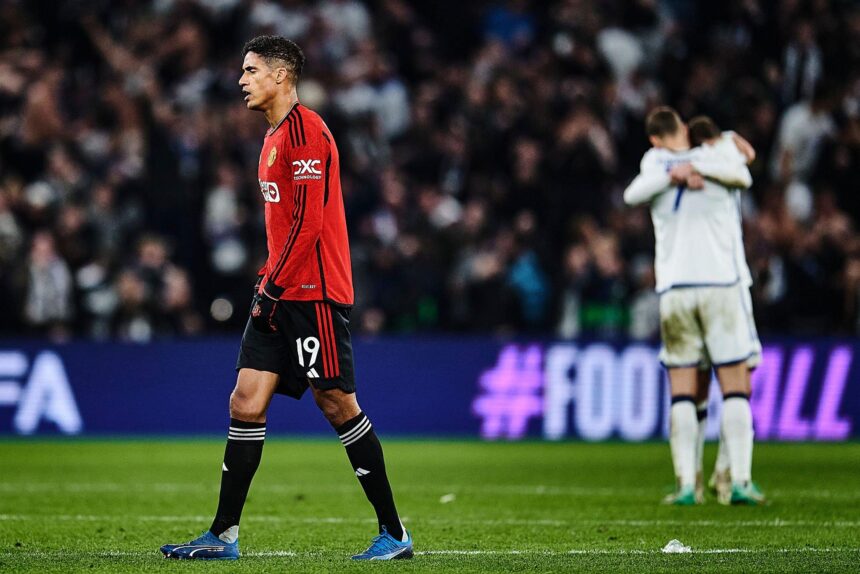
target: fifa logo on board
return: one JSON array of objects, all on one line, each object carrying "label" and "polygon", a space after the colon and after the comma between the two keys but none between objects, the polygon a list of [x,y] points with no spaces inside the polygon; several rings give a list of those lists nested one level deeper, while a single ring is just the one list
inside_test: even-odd
[{"label": "fifa logo on board", "polygon": [[279,189],[276,183],[258,180],[263,198],[266,202],[276,203],[280,202],[280,196]]},{"label": "fifa logo on board", "polygon": [[25,353],[18,351],[0,351],[0,407],[11,407],[15,409],[12,424],[14,432],[25,435],[36,433],[44,423],[53,424],[62,434],[79,434],[83,428],[83,422],[62,359],[55,352],[45,351],[38,354],[31,362]]},{"label": "fifa logo on board", "polygon": [[316,167],[321,164],[321,160],[298,160],[291,163],[296,168],[293,174],[295,180],[300,180],[313,179],[320,180],[322,172]]}]

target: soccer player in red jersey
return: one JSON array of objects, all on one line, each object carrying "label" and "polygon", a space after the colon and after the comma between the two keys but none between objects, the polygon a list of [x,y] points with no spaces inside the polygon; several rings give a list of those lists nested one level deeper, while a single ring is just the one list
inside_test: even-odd
[{"label": "soccer player in red jersey", "polygon": [[275,392],[299,399],[309,387],[316,403],[339,435],[355,473],[377,515],[380,531],[366,551],[352,558],[382,560],[413,557],[412,539],[399,519],[386,473],[382,448],[370,422],[356,401],[352,350],[349,327],[350,310],[354,300],[348,239],[340,180],[339,154],[332,134],[319,115],[299,103],[296,88],[304,63],[304,54],[294,42],[278,36],[260,36],[248,42],[244,48],[243,73],[239,82],[248,109],[263,112],[271,127],[266,133],[258,167],[259,186],[264,200],[268,258],[259,276],[237,363],[238,379],[229,403],[231,420],[222,468],[221,490],[216,516],[209,530],[188,544],[162,546],[163,555],[170,558],[235,559],[239,556],[238,541],[239,523],[249,486],[261,459],[268,406]]}]

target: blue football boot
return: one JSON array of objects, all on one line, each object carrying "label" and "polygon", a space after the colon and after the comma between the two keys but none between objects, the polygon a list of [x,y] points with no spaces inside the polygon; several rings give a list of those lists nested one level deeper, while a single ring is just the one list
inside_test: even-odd
[{"label": "blue football boot", "polygon": [[185,544],[174,545],[170,544],[165,545],[160,548],[165,558],[180,559],[223,560],[235,560],[239,558],[238,538],[233,542],[225,542],[208,530],[199,537]]},{"label": "blue football boot", "polygon": [[388,533],[386,528],[382,526],[382,533],[372,539],[371,545],[363,553],[352,556],[352,560],[387,560],[408,559],[413,557],[413,540],[410,532],[406,531],[407,541],[399,541]]}]

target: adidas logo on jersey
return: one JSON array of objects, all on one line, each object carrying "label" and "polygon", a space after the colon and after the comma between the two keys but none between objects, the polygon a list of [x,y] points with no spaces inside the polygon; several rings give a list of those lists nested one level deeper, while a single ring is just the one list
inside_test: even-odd
[{"label": "adidas logo on jersey", "polygon": [[314,369],[316,368],[312,368],[307,372],[306,376],[309,378],[320,378],[318,372]]}]

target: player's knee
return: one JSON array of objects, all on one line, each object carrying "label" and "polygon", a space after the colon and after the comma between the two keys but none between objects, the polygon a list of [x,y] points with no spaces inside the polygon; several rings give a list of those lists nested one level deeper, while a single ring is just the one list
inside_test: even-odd
[{"label": "player's knee", "polygon": [[748,390],[748,368],[746,363],[738,363],[718,368],[717,374],[723,394],[736,393],[746,393]]},{"label": "player's knee", "polygon": [[744,381],[727,381],[721,384],[721,389],[723,394],[748,394],[748,390],[746,385]]},{"label": "player's knee", "polygon": [[350,418],[348,410],[344,404],[332,397],[317,394],[314,398],[317,405],[326,419],[334,426],[339,426],[344,423]]},{"label": "player's knee", "polygon": [[343,410],[340,405],[332,401],[317,401],[318,406],[325,417],[331,424],[336,425],[341,424]]},{"label": "player's knee", "polygon": [[231,395],[230,400],[230,416],[236,419],[253,422],[258,420],[265,416],[266,406],[265,401],[262,401],[251,393],[246,392],[240,388],[236,388]]}]

